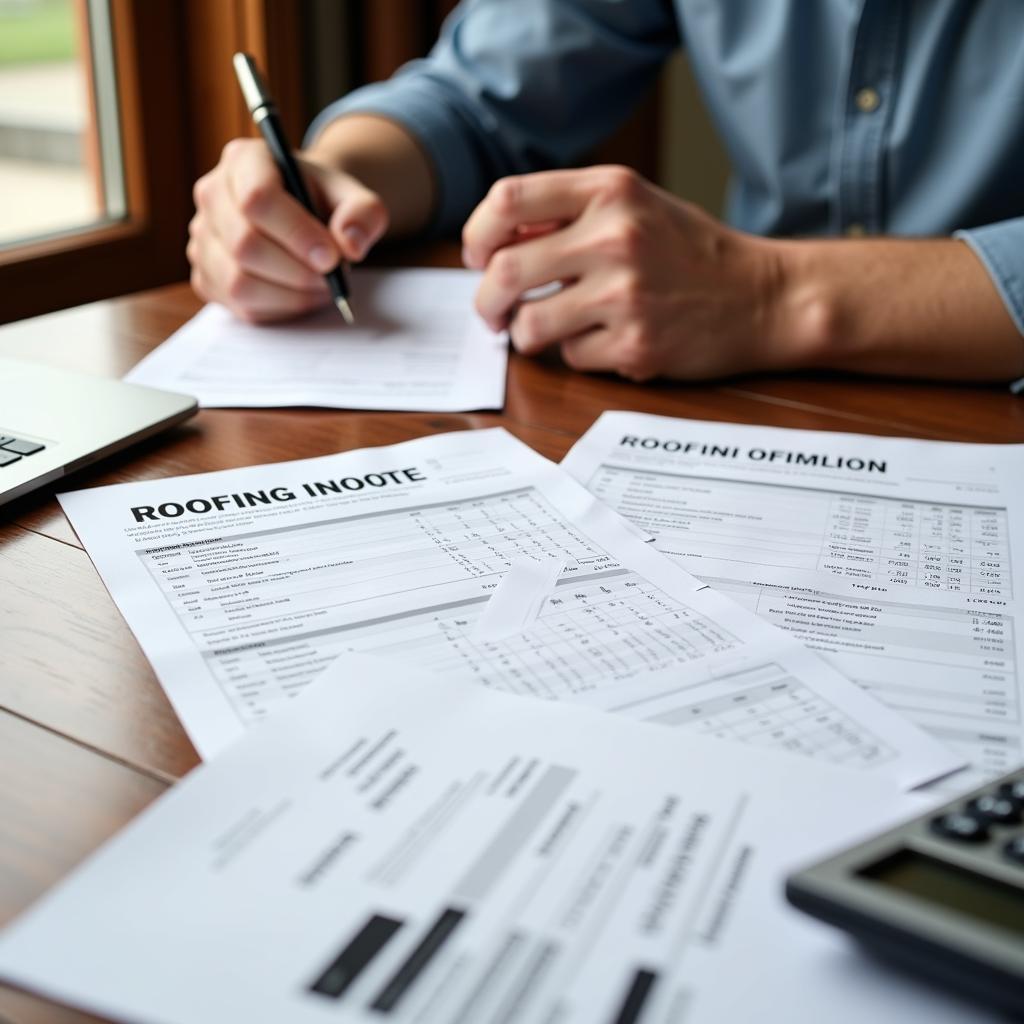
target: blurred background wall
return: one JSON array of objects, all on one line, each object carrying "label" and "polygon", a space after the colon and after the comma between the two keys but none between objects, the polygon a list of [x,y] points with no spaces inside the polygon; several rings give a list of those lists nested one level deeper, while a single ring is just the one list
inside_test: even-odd
[{"label": "blurred background wall", "polygon": [[730,169],[727,155],[709,119],[688,62],[681,52],[671,60],[659,84],[661,98],[658,157],[658,181],[667,189],[698,204],[717,216],[722,214]]}]

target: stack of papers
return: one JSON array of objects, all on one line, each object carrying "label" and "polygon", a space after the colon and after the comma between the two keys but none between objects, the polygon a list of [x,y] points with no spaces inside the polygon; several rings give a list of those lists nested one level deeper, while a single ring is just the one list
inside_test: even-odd
[{"label": "stack of papers", "polygon": [[[980,1020],[978,1013],[863,961],[835,935],[785,908],[781,885],[788,871],[935,803],[935,784],[963,788],[1020,760],[1022,737],[1011,547],[1021,548],[1011,451],[728,426],[619,413],[604,415],[558,468],[500,429],[469,431],[307,460],[98,488],[59,498],[202,756],[209,759],[0,937],[0,977],[115,1018],[159,1022],[379,1020],[430,1022],[845,1021],[872,1019]],[[150,365],[168,367],[221,314],[208,309]]]},{"label": "stack of papers", "polygon": [[634,413],[606,412],[569,453],[562,465],[593,493],[654,537],[656,546],[684,568],[795,637],[910,721],[917,723],[971,762],[971,772],[954,775],[949,786],[963,792],[1024,763],[1024,649],[1021,569],[1010,553],[1024,551],[1024,498],[1021,446],[944,443],[691,421]]},{"label": "stack of papers", "polygon": [[[306,687],[341,653],[374,653],[513,693],[583,703],[734,742],[785,749],[808,758],[883,774],[910,788],[959,768],[964,760],[864,692],[782,630],[776,629],[673,564],[566,473],[500,428],[456,433],[313,459],[87,490],[60,496],[61,502],[202,756],[213,756]],[[478,622],[513,564],[525,560],[547,568],[548,593],[534,596],[538,611],[531,622],[521,621],[522,595],[495,601],[484,623]]]},{"label": "stack of papers", "polygon": [[865,1020],[977,1022],[984,1016],[866,962],[826,930],[784,907],[780,890],[786,868],[920,807],[879,778],[823,765],[809,773],[797,758],[689,737],[579,708],[520,699],[382,660],[343,657],[327,671],[315,690],[176,787],[0,938],[2,977],[120,1020],[204,1024],[342,1021],[493,1022],[653,1022],[798,1021],[861,1024]]}]

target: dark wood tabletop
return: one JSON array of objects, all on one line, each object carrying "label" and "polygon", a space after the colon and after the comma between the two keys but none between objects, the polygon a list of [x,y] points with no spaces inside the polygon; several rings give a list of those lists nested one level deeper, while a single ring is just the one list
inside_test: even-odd
[{"label": "dark wood tabletop", "polygon": [[[198,762],[197,756],[149,666],[56,501],[53,486],[0,509],[0,926],[12,919]],[[371,445],[388,444],[432,433],[501,425],[546,456],[558,460],[604,409],[625,409],[707,420],[964,441],[1024,442],[1024,402],[999,387],[965,387],[820,374],[736,379],[710,385],[634,384],[612,378],[574,374],[553,360],[526,360],[512,355],[506,407],[502,413],[444,414],[380,413],[314,410],[205,410],[183,426],[60,483],[63,490],[322,455]],[[200,305],[185,284],[150,291],[0,327],[0,354],[108,376],[120,376],[197,311]],[[95,1019],[0,986],[0,1020],[14,1024],[91,1021]]]}]

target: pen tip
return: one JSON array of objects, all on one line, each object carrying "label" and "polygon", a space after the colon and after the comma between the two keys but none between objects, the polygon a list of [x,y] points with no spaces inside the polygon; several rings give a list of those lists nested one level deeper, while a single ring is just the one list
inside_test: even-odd
[{"label": "pen tip", "polygon": [[346,299],[342,297],[336,297],[335,303],[345,321],[349,325],[355,324],[355,318],[350,305]]}]

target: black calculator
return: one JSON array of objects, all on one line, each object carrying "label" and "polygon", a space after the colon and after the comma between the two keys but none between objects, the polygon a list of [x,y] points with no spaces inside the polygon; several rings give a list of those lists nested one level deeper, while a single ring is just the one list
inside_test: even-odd
[{"label": "black calculator", "polygon": [[870,950],[962,993],[1024,1018],[1024,772],[1024,767],[929,813],[788,877],[786,888],[787,900],[806,913],[846,930]]}]

